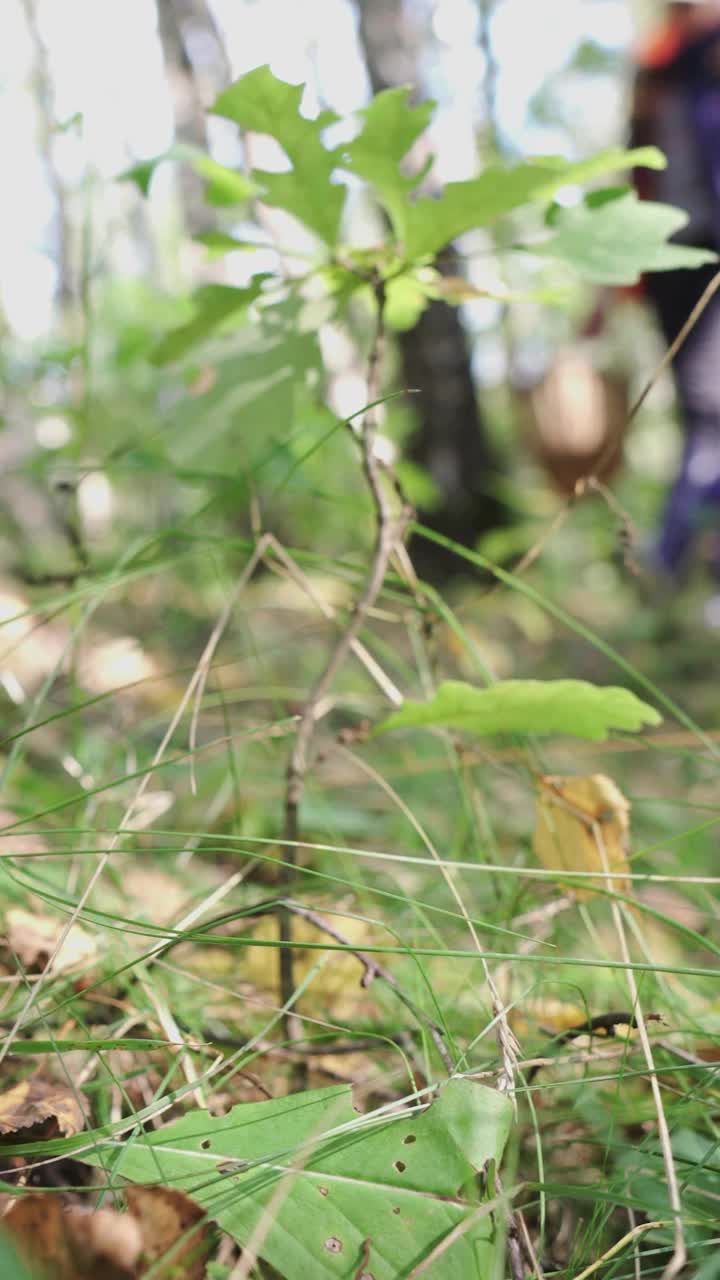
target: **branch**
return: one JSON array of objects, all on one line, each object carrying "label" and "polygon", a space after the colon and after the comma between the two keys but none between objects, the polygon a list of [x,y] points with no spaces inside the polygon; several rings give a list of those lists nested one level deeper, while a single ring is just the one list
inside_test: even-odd
[{"label": "branch", "polygon": [[[283,859],[287,865],[281,883],[287,888],[294,878],[300,832],[300,813],[309,761],[309,754],[319,708],[352,649],[381,591],[394,549],[400,544],[412,514],[411,508],[405,503],[398,510],[382,479],[382,465],[376,454],[375,445],[380,412],[382,370],[385,341],[384,322],[385,290],[382,280],[375,280],[374,287],[377,310],[377,327],[368,365],[367,409],[359,433],[362,467],[373,502],[375,518],[375,540],[371,562],[365,585],[344,630],[339,635],[323,670],[309,694],[302,711],[295,741],[288,763],[286,788]],[[291,911],[282,905],[279,915],[280,961],[280,1003],[287,1004],[295,989],[293,966]],[[287,1013],[284,1028],[290,1040],[295,1037],[297,1014]]]},{"label": "branch", "polygon": [[454,1066],[446,1045],[440,1028],[424,1011],[408,998],[393,975],[373,958],[354,946],[348,939],[313,911],[291,901],[287,901],[283,904],[289,912],[300,916],[342,945],[358,960],[364,970],[361,986],[366,989],[376,978],[385,982],[395,993],[398,998],[420,1023],[426,1027],[450,1076],[454,1073]]}]

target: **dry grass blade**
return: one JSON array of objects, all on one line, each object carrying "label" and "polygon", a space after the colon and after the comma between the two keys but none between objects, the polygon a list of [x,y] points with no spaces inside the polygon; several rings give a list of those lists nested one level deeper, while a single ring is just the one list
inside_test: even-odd
[{"label": "dry grass blade", "polygon": [[[101,855],[41,973],[37,982],[26,998],[0,1051],[0,1064],[4,1060],[18,1031],[24,1024],[28,1014],[37,1000],[78,917],[89,900],[108,863],[123,833],[130,825],[138,805],[148,786],[154,771],[161,762],[191,700],[206,674],[208,665],[226,624],[224,620],[230,606],[228,606],[213,630],[152,760],[120,822],[116,833],[109,846]],[[251,576],[265,551],[265,545],[260,543],[250,559],[236,587],[236,594],[242,589]]]}]

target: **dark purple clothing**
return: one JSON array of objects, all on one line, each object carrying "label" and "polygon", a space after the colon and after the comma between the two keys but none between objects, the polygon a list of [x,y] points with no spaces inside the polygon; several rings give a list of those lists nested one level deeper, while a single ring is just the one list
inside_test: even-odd
[{"label": "dark purple clothing", "polygon": [[[720,25],[671,54],[668,60],[638,68],[632,132],[633,145],[655,144],[665,151],[669,163],[666,172],[638,171],[637,183],[641,196],[671,202],[687,210],[690,222],[676,237],[684,243],[716,249],[720,246]],[[673,366],[685,438],[680,472],[669,495],[655,552],[661,568],[676,576],[681,574],[698,531],[711,528],[718,531],[713,569],[720,580],[720,292],[712,300],[676,355]],[[645,277],[646,292],[657,313],[667,343],[672,343],[719,267],[713,264],[699,269],[654,273]]]},{"label": "dark purple clothing", "polygon": [[[680,576],[696,534],[710,527],[718,532],[717,548],[712,565],[714,575],[720,580],[720,297],[716,295],[679,351],[673,365],[679,403],[685,434],[680,471],[667,499],[656,550],[660,567],[674,575]],[[648,294],[655,308],[668,345],[672,342],[718,268],[713,264],[694,270],[654,273],[646,278]]]}]

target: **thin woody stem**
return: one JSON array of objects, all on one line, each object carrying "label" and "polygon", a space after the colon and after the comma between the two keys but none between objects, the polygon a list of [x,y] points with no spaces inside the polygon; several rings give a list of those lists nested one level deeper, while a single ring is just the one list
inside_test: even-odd
[{"label": "thin woody stem", "polygon": [[[392,490],[383,483],[382,466],[375,450],[375,442],[379,423],[382,374],[385,341],[384,318],[385,294],[383,281],[376,280],[374,286],[377,309],[377,326],[368,364],[368,408],[363,419],[359,434],[362,467],[373,502],[375,518],[375,541],[367,579],[346,626],[338,637],[322,671],[305,701],[287,768],[283,858],[286,865],[280,884],[286,892],[294,881],[300,835],[300,813],[309,761],[310,749],[320,706],[347,659],[381,591],[394,549],[401,541],[412,513],[408,506],[401,506],[398,511],[391,495]],[[280,965],[280,994],[282,1004],[288,1003],[295,989],[292,941],[292,912],[282,905],[279,911]],[[297,1014],[288,1012],[285,1021],[285,1029],[289,1039],[297,1037]]]}]

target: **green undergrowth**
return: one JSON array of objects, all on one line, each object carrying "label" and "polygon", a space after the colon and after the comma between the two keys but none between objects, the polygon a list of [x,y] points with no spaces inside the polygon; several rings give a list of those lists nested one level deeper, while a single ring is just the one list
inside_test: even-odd
[{"label": "green undergrowth", "polygon": [[[2,783],[2,1180],[7,1197],[76,1188],[84,1203],[122,1208],[132,1182],[185,1190],[216,1232],[208,1275],[353,1277],[504,1276],[518,1238],[529,1239],[545,1274],[571,1278],[603,1259],[603,1277],[661,1275],[677,1240],[672,1169],[691,1275],[716,1276],[718,1157],[717,841],[718,695],[712,672],[716,640],[696,621],[705,587],[699,577],[678,600],[650,599],[623,556],[616,511],[597,499],[579,501],[527,572],[510,568],[560,509],[524,461],[512,478],[531,515],[512,556],[451,546],[467,575],[444,591],[415,581],[396,557],[371,601],[355,646],[316,706],[296,842],[288,837],[287,765],[304,705],[338,640],[352,626],[376,543],[375,511],[358,460],[375,402],[354,414],[356,435],[326,407],[318,327],[343,321],[361,348],[391,302],[394,324],[409,324],[442,289],[431,255],[464,231],[513,215],[538,253],[583,276],[594,235],[603,252],[584,279],[633,280],[643,268],[697,260],[668,240],[678,211],[643,208],[616,186],[599,198],[593,184],[639,159],[617,151],[581,165],[532,161],[449,186],[435,202],[417,195],[402,162],[430,116],[399,91],[377,96],[352,144],[332,150],[324,133],[331,121],[300,115],[300,91],[260,69],[225,93],[215,108],[243,128],[272,134],[287,153],[288,172],[224,176],[187,151],[162,158],[199,165],[212,203],[255,197],[302,220],[319,244],[306,280],[263,271],[241,287],[206,282],[176,314],[147,290],[144,328],[117,303],[115,342],[92,404],[74,405],[77,433],[63,460],[76,479],[97,470],[114,493],[113,525],[77,558],[78,539],[48,535],[17,551],[2,583]],[[620,798],[576,826],[555,866],[537,854],[538,789],[600,774]],[[380,248],[344,243],[340,170],[367,184],[392,227]],[[617,499],[649,523],[657,494],[629,473]],[[15,1088],[30,1080],[55,1091],[44,1112],[21,1113]],[[278,921],[289,912],[293,992],[282,998]],[[622,868],[604,866],[600,837],[622,818]],[[569,183],[591,186],[573,214],[553,202]],[[390,435],[397,424],[392,387],[380,388]],[[618,255],[607,241],[618,220],[630,230]],[[130,175],[147,191],[153,163]],[[226,609],[214,649],[204,650]]]}]

